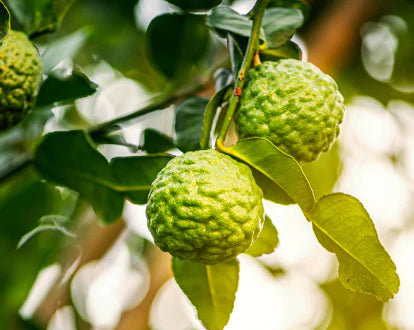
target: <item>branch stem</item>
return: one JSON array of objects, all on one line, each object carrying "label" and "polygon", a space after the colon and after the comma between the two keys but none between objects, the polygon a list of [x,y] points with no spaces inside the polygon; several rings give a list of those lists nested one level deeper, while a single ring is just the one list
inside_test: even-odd
[{"label": "branch stem", "polygon": [[235,84],[232,97],[231,97],[228,109],[216,143],[219,150],[224,145],[223,142],[227,134],[229,128],[238,106],[245,82],[245,75],[248,69],[251,67],[254,56],[259,50],[259,37],[263,16],[269,0],[258,0],[255,5],[251,13],[252,13],[253,24],[251,34],[248,43],[246,52],[240,69],[238,73],[238,78]]}]

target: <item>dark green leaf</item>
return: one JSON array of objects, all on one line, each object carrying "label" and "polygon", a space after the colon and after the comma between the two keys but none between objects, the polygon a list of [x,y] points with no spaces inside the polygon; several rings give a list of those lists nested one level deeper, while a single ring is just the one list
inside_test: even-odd
[{"label": "dark green leaf", "polygon": [[220,106],[221,105],[226,94],[229,90],[229,86],[225,86],[214,95],[209,101],[206,107],[204,112],[202,128],[200,142],[199,144],[202,149],[208,149],[210,145],[211,130],[212,128],[214,119],[217,111]]},{"label": "dark green leaf", "polygon": [[198,96],[194,96],[186,99],[177,105],[175,117],[176,144],[178,148],[185,152],[187,151],[200,150],[200,140],[205,109],[210,99]]},{"label": "dark green leaf", "polygon": [[[279,149],[266,139],[257,137],[239,140],[234,146],[225,149],[224,151],[246,163],[262,174],[262,179],[266,178],[269,185],[278,186],[275,190],[280,189],[302,208],[304,212],[310,211],[314,205],[314,198],[312,190],[306,177],[302,169],[295,159]],[[272,199],[276,204],[282,201]]]},{"label": "dark green leaf", "polygon": [[142,138],[143,142],[140,149],[149,153],[159,153],[164,152],[171,149],[175,147],[175,146],[171,138],[164,134],[160,132],[153,129],[145,129],[142,134]]},{"label": "dark green leaf", "polygon": [[1,0],[0,1],[0,46],[2,41],[6,36],[7,36],[10,30],[10,14],[7,8]]},{"label": "dark green leaf", "polygon": [[234,81],[238,79],[238,75],[242,64],[245,52],[247,48],[248,39],[244,37],[239,36],[229,33],[227,36],[227,41],[232,68],[233,73],[234,77]]},{"label": "dark green leaf", "polygon": [[266,215],[266,216],[263,228],[258,237],[251,247],[244,253],[246,253],[254,257],[260,256],[264,254],[268,254],[273,253],[279,242],[278,232],[271,219]]},{"label": "dark green leaf", "polygon": [[113,158],[111,162],[111,166],[114,174],[117,180],[117,184],[120,188],[119,189],[130,201],[136,204],[145,204],[147,201],[147,197],[152,183],[161,169],[174,157],[166,154],[164,155],[159,155],[137,156]]},{"label": "dark green leaf", "polygon": [[86,28],[82,28],[69,35],[66,36],[49,43],[45,51],[42,55],[43,63],[43,73],[47,74],[57,65],[64,59],[72,59],[76,55],[86,42],[92,32]]},{"label": "dark green leaf", "polygon": [[97,90],[98,86],[87,78],[89,77],[78,71],[73,71],[71,75],[65,76],[62,72],[54,71],[46,79],[41,86],[38,97],[37,104],[41,106],[63,101],[72,101],[92,94]]},{"label": "dark green leaf", "polygon": [[310,12],[311,8],[309,4],[304,0],[270,0],[267,7],[269,8],[273,7],[290,8],[295,8],[301,10],[302,13],[306,20],[307,19],[308,19]]},{"label": "dark green leaf", "polygon": [[230,85],[233,81],[233,75],[231,70],[227,68],[219,68],[214,74],[214,78],[215,88],[216,92],[217,92]]},{"label": "dark green leaf", "polygon": [[298,45],[291,41],[288,41],[288,42],[281,46],[277,48],[270,48],[264,49],[260,51],[260,56],[262,61],[276,61],[280,59],[287,58],[293,58],[299,60],[302,58],[302,54],[301,50]]},{"label": "dark green leaf", "polygon": [[304,20],[303,14],[300,10],[292,8],[272,8],[266,10],[263,19],[262,25],[266,35],[267,47],[271,48],[275,48],[279,47],[288,41],[292,37],[296,30],[298,28],[303,24]]},{"label": "dark green leaf", "polygon": [[137,152],[138,150],[138,146],[127,142],[122,132],[113,132],[115,133],[104,134],[106,133],[100,134],[95,134],[91,135],[92,140],[97,144],[107,144],[123,146],[130,148],[131,152]]},{"label": "dark green leaf", "polygon": [[314,231],[319,241],[327,250],[336,254],[339,262],[339,278],[342,284],[350,290],[373,295],[383,302],[392,298],[398,291],[400,283],[394,263],[379,241],[373,222],[361,203],[355,197],[340,193],[323,196],[309,214],[309,218],[312,222]]},{"label": "dark green leaf", "polygon": [[57,212],[60,201],[60,197],[59,190],[54,186],[33,177],[29,177],[23,176],[24,180],[18,184],[10,185],[10,188],[6,186],[0,193],[0,230],[7,231],[6,227],[12,228],[16,225],[16,231],[19,230],[20,234],[30,229],[44,215]]},{"label": "dark green leaf", "polygon": [[[241,15],[239,13],[227,6],[219,6],[221,7],[214,8],[208,16],[207,19],[206,24],[212,28],[216,29],[224,36],[229,32],[242,36],[246,37],[250,37],[252,29],[252,22],[249,17]],[[261,40],[265,40],[265,34],[262,28],[260,36]]]},{"label": "dark green leaf", "polygon": [[122,195],[116,191],[118,187],[113,183],[117,181],[113,175],[112,170],[104,156],[91,146],[83,131],[69,131],[67,132],[53,132],[46,135],[36,151],[34,163],[36,167],[41,174],[47,179],[75,190],[79,193],[81,197],[89,201],[98,217],[104,221],[109,223],[117,220],[122,212],[124,201]]},{"label": "dark green leaf", "polygon": [[204,18],[201,16],[174,13],[172,14],[164,14],[153,19],[150,24],[147,31],[147,41],[150,58],[158,69],[169,78],[181,81],[187,78],[196,72],[197,66],[204,56],[209,44],[209,33],[208,29],[204,23]]},{"label": "dark green leaf", "polygon": [[45,32],[54,32],[59,26],[66,13],[75,0],[44,0],[40,1],[36,0],[8,0],[7,3],[13,15],[27,34],[33,36],[41,34]]},{"label": "dark green leaf", "polygon": [[235,259],[226,263],[211,265],[207,265],[185,261],[174,258],[172,263],[175,280],[181,289],[196,308],[198,317],[207,329],[215,330],[222,329],[227,324],[234,305],[234,300],[238,285],[239,271],[239,262]]},{"label": "dark green leaf", "polygon": [[183,9],[189,11],[194,11],[207,10],[212,8],[218,5],[223,1],[221,0],[166,0],[166,1]]}]

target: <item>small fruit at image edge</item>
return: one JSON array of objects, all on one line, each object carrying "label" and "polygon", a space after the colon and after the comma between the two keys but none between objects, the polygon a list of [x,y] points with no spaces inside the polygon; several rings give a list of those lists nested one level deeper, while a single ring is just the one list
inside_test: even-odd
[{"label": "small fruit at image edge", "polygon": [[37,49],[23,32],[14,31],[10,31],[9,35],[3,40],[0,46],[0,131],[8,128],[20,122],[23,118],[35,104],[37,95],[42,79],[42,61]]},{"label": "small fruit at image edge", "polygon": [[264,213],[262,201],[263,195],[262,191],[255,181],[249,167],[234,160],[230,157],[214,150],[203,150],[187,153],[170,161],[167,165],[158,175],[153,184],[149,194],[146,212],[148,221],[148,226],[154,238],[155,244],[162,250],[170,253],[178,258],[206,264],[213,264],[225,262],[232,259],[249,248],[262,229],[264,218]]},{"label": "small fruit at image edge", "polygon": [[235,119],[237,132],[240,138],[256,136],[267,138],[278,147],[295,158],[298,162],[307,162],[315,160],[321,153],[328,151],[332,143],[339,133],[339,126],[342,121],[344,113],[344,100],[338,89],[336,82],[329,76],[310,63],[292,59],[285,59],[274,62],[266,61],[249,71],[247,79],[247,85],[243,91],[241,98],[241,104]]}]

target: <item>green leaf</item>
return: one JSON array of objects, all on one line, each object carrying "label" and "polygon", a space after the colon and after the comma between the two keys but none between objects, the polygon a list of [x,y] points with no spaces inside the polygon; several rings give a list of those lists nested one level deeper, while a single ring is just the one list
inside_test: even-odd
[{"label": "green leaf", "polygon": [[122,213],[124,201],[122,195],[116,191],[118,187],[113,183],[117,181],[113,175],[112,170],[104,156],[91,146],[84,132],[80,131],[69,131],[65,132],[53,132],[46,135],[36,150],[34,162],[37,169],[46,179],[68,187],[78,192],[81,197],[89,201],[98,217],[105,222],[110,223],[116,221]]},{"label": "green leaf", "polygon": [[130,201],[136,204],[145,204],[147,201],[147,197],[152,183],[158,174],[173,157],[173,156],[165,154],[163,155],[159,155],[137,156],[112,158],[111,165],[114,174],[117,180],[117,185],[121,188],[117,189],[122,192]]},{"label": "green leaf", "polygon": [[1,46],[1,41],[9,34],[10,28],[10,14],[7,8],[1,0],[0,1],[0,44]]},{"label": "green leaf", "polygon": [[288,42],[281,46],[277,48],[270,48],[264,49],[260,51],[260,56],[262,61],[276,61],[280,59],[289,58],[293,58],[299,60],[302,58],[302,52],[298,45],[291,41],[288,41]]},{"label": "green leaf", "polygon": [[80,50],[86,42],[89,37],[91,33],[90,29],[85,28],[81,28],[73,33],[61,38],[48,43],[47,47],[42,55],[43,63],[43,73],[47,74],[57,65],[64,59],[72,59]]},{"label": "green leaf", "polygon": [[172,4],[181,8],[182,9],[189,11],[198,11],[207,10],[219,5],[222,1],[223,0],[165,0]]},{"label": "green leaf", "polygon": [[266,215],[264,224],[263,228],[255,242],[253,244],[245,253],[250,255],[254,257],[258,257],[264,254],[269,254],[273,252],[279,243],[278,232],[271,219]]},{"label": "green leaf", "polygon": [[175,147],[175,145],[170,137],[156,130],[148,128],[144,130],[142,134],[142,138],[143,142],[140,149],[149,153],[159,153],[164,152],[171,149]]},{"label": "green leaf", "polygon": [[175,119],[175,125],[176,137],[175,142],[178,148],[184,152],[196,150],[200,150],[200,140],[205,109],[209,101],[208,98],[197,96],[192,96],[179,103],[176,108]]},{"label": "green leaf", "polygon": [[[240,15],[239,13],[227,6],[219,6],[221,7],[214,8],[211,12],[207,17],[206,24],[210,27],[216,29],[221,35],[225,36],[227,32],[233,33],[242,36],[249,38],[252,30],[252,23],[251,19],[247,16]],[[266,39],[263,28],[262,30],[261,28],[260,37],[261,41]]]},{"label": "green leaf", "polygon": [[217,111],[220,105],[221,105],[226,94],[229,90],[229,86],[225,86],[215,94],[209,101],[205,109],[203,119],[201,135],[199,146],[203,149],[208,149],[210,146],[210,137],[214,119]]},{"label": "green leaf", "polygon": [[17,248],[18,250],[32,238],[36,235],[42,232],[47,231],[56,231],[61,233],[66,236],[73,238],[77,237],[76,236],[75,234],[69,231],[64,227],[59,225],[60,224],[54,223],[56,224],[41,224],[39,225],[29,232],[22,236],[18,243]]},{"label": "green leaf", "polygon": [[309,218],[313,225],[314,232],[322,246],[331,252],[335,253],[339,262],[339,279],[344,286],[351,290],[374,295],[378,300],[385,301],[392,298],[398,291],[400,283],[394,263],[379,241],[373,222],[361,203],[354,197],[340,193],[336,193],[320,198],[309,214]]},{"label": "green leaf", "polygon": [[100,133],[91,134],[91,138],[95,144],[108,144],[113,145],[124,146],[129,148],[131,152],[137,152],[138,150],[138,146],[127,142],[122,132],[118,132],[108,133],[102,132],[104,133],[98,132]]},{"label": "green leaf", "polygon": [[304,0],[270,0],[267,7],[269,8],[274,7],[291,8],[295,8],[300,10],[305,18],[306,19],[308,19],[310,12],[311,8],[309,4]]},{"label": "green leaf", "polygon": [[40,89],[37,101],[37,105],[41,106],[63,101],[72,101],[93,94],[99,86],[89,80],[87,76],[80,72],[75,70],[71,74],[66,76],[60,71],[55,71],[50,74],[43,83]]},{"label": "green leaf", "polygon": [[239,271],[239,262],[235,259],[230,262],[213,265],[207,265],[185,261],[174,258],[172,264],[175,280],[181,289],[196,308],[198,317],[207,329],[212,330],[216,330],[223,329],[228,322],[229,318],[234,306],[234,300],[238,285]]},{"label": "green leaf", "polygon": [[315,195],[317,199],[324,195],[330,194],[333,190],[333,189],[342,170],[342,163],[341,161],[339,144],[335,143],[329,151],[320,155],[316,161],[305,163],[302,166],[304,172],[312,186]]},{"label": "green leaf", "polygon": [[205,25],[203,16],[187,14],[170,13],[158,16],[151,21],[147,31],[147,42],[149,53],[149,57],[156,67],[167,77],[178,81],[182,81],[197,72],[197,66],[203,58],[209,45],[209,32],[207,26]]},{"label": "green leaf", "polygon": [[[261,184],[266,179],[266,186],[261,186],[265,193],[265,199],[271,196],[275,198],[280,195],[280,190],[292,200],[300,206],[304,212],[310,211],[314,205],[314,195],[307,179],[300,166],[294,158],[279,149],[266,139],[257,137],[239,140],[234,146],[224,149],[223,151],[234,157],[239,159],[249,165],[263,176],[260,176]],[[283,203],[284,200],[272,199],[276,203]],[[266,191],[270,190],[266,198]]]},{"label": "green leaf", "polygon": [[303,14],[300,10],[292,8],[272,8],[266,10],[263,17],[263,21],[262,25],[265,32],[267,43],[268,48],[275,48],[279,47],[284,44],[292,37],[296,30],[298,28],[303,24],[304,20]]},{"label": "green leaf", "polygon": [[3,185],[0,191],[0,229],[5,232],[11,230],[17,232],[21,235],[21,233],[31,229],[38,220],[44,215],[57,212],[60,201],[60,196],[59,191],[56,187],[45,182],[34,176],[30,176],[23,174],[23,179],[17,178],[17,184],[9,184]]},{"label": "green leaf", "polygon": [[377,300],[373,296],[362,294],[345,289],[338,279],[332,281],[321,285],[331,304],[332,311],[329,323],[323,328],[328,330],[341,329],[354,329],[356,324],[361,325],[356,328],[362,329],[389,330],[390,328],[382,318],[384,304]]},{"label": "green leaf", "polygon": [[247,48],[248,39],[234,34],[228,33],[227,37],[227,41],[230,58],[231,61],[234,80],[237,81],[239,72],[242,64],[245,52]]},{"label": "green leaf", "polygon": [[60,25],[63,18],[75,0],[8,0],[7,3],[13,15],[28,35],[33,36],[45,33],[46,32],[54,32]]},{"label": "green leaf", "polygon": [[233,77],[232,72],[230,69],[226,68],[219,68],[214,74],[214,83],[216,92],[220,91],[222,89],[231,85],[233,81]]}]

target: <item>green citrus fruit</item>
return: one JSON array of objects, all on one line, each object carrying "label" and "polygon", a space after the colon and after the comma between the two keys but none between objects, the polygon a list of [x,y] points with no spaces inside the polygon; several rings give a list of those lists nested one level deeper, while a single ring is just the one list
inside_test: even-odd
[{"label": "green citrus fruit", "polygon": [[24,116],[34,105],[38,91],[42,78],[42,61],[36,48],[24,33],[16,31],[11,31],[9,35],[3,41],[0,47],[0,131],[18,123]]},{"label": "green citrus fruit", "polygon": [[248,83],[243,92],[241,98],[241,104],[235,120],[239,137],[259,136],[267,138],[282,150],[291,155],[299,161],[303,162],[315,160],[321,152],[327,151],[336,137],[339,133],[339,126],[343,119],[344,107],[344,100],[338,89],[336,82],[328,75],[323,73],[313,64],[292,59],[287,59],[274,62],[264,62],[248,72]]},{"label": "green citrus fruit", "polygon": [[170,161],[167,165],[158,175],[153,184],[149,195],[146,213],[148,221],[148,226],[154,238],[155,244],[161,249],[170,253],[176,257],[206,264],[214,264],[228,261],[249,248],[261,230],[264,219],[262,200],[263,194],[261,190],[257,185],[248,166],[237,162],[228,156],[213,150],[204,150],[187,153]]}]

